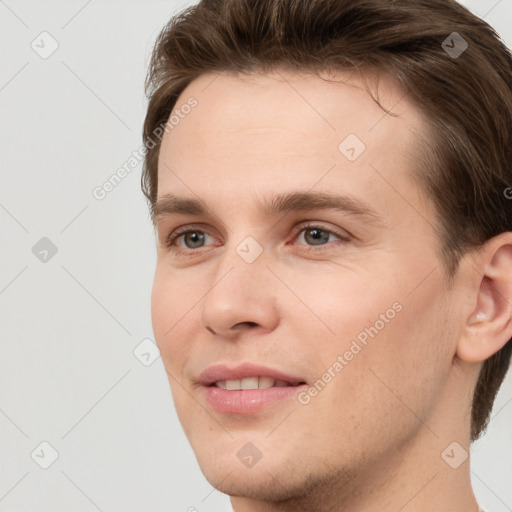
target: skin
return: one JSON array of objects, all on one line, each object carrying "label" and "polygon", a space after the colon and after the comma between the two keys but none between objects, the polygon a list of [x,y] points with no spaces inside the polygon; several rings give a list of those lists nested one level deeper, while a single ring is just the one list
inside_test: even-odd
[{"label": "skin", "polygon": [[[435,209],[412,178],[416,137],[424,128],[420,113],[391,80],[379,77],[378,99],[398,117],[386,116],[355,77],[345,74],[336,81],[326,81],[317,76],[281,70],[270,75],[203,74],[181,93],[176,109],[193,95],[199,104],[163,137],[159,160],[158,197],[170,192],[202,199],[211,211],[209,216],[178,215],[157,222],[158,248],[152,296],[153,331],[167,372],[177,413],[207,481],[230,497],[235,512],[308,511],[378,512],[479,511],[470,480],[469,457],[454,470],[441,455],[453,441],[460,445],[452,452],[457,460],[470,448],[469,411],[473,389],[483,361],[501,348],[512,335],[511,306],[504,298],[512,296],[512,233],[504,233],[463,258],[452,287],[448,285],[437,247]],[[349,349],[353,340],[397,302],[403,307],[306,406],[294,398],[246,417],[217,413],[204,402],[196,378],[206,367],[220,362],[232,366],[245,361],[271,366],[314,383]],[[379,228],[359,218],[331,210],[295,212],[268,218],[256,208],[257,200],[279,193],[298,190],[346,193],[369,203],[379,214],[382,224]],[[342,244],[334,234],[322,243],[328,250],[315,254],[311,230],[293,231],[302,221],[351,234],[350,241]],[[202,247],[183,236],[175,243],[193,257],[175,254],[163,245],[168,234],[185,224],[207,234]],[[341,154],[337,146],[351,132],[363,141],[367,149],[352,163]],[[255,237],[264,252],[250,265],[235,250],[246,236]],[[262,452],[262,458],[249,469],[235,455],[249,441]]]}]

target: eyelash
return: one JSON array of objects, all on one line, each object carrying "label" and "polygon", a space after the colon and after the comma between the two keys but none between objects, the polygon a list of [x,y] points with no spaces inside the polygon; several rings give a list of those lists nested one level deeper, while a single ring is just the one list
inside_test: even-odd
[{"label": "eyelash", "polygon": [[[195,229],[190,226],[186,226],[177,229],[168,236],[165,241],[165,247],[172,250],[176,255],[193,256],[197,253],[197,249],[179,249],[175,242],[180,236],[192,232],[196,232],[209,234],[199,228]],[[318,229],[329,234],[332,234],[340,238],[340,242],[345,243],[349,242],[350,238],[345,234],[336,230],[324,228],[324,227],[314,224],[302,224],[295,227],[296,237],[303,231],[307,229]],[[319,253],[331,248],[332,241],[322,246],[306,246],[308,247],[307,251]]]}]

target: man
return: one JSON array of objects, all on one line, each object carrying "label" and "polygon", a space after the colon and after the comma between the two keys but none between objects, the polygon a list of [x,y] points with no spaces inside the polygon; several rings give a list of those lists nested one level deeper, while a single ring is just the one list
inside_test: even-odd
[{"label": "man", "polygon": [[157,39],[148,77],[149,106],[144,129],[147,152],[142,182],[158,236],[157,260],[152,297],[153,330],[168,376],[177,413],[206,479],[230,498],[234,511],[453,512],[480,511],[470,480],[469,446],[486,428],[493,401],[510,364],[512,328],[512,57],[491,27],[452,0],[312,0],[205,1],[172,19]]}]

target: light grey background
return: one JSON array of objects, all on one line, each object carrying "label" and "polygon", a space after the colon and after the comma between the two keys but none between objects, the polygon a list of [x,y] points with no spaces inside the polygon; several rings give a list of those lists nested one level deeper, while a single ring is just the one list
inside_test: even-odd
[{"label": "light grey background", "polygon": [[[0,403],[0,511],[52,512],[63,511],[184,511],[215,512],[231,510],[228,498],[214,489],[203,477],[178,421],[160,357],[147,367],[136,356],[154,347],[150,311],[150,296],[155,260],[154,236],[140,185],[140,163],[101,201],[92,192],[125,164],[141,145],[141,132],[146,104],[142,85],[155,36],[171,15],[193,2],[104,0],[54,1],[0,0],[0,106],[1,186],[0,190],[1,252],[0,297],[1,312]],[[512,511],[512,378],[510,374],[499,395],[487,435],[472,447],[472,479],[478,500],[491,512]],[[512,45],[512,0],[473,1],[462,2],[496,28],[508,45]],[[55,255],[45,253],[44,236],[58,249]],[[59,456],[47,470],[39,466],[51,463],[51,448],[41,442],[49,443]],[[51,56],[45,57],[55,43],[59,46]],[[145,362],[154,356],[139,356]]]}]

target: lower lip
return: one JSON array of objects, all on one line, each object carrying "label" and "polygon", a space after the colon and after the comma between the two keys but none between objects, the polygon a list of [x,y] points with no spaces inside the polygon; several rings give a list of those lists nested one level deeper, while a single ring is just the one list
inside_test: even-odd
[{"label": "lower lip", "polygon": [[219,412],[224,413],[243,415],[247,415],[259,412],[272,405],[287,399],[293,398],[301,391],[307,387],[307,385],[291,386],[273,387],[266,389],[242,390],[228,390],[222,389],[216,386],[207,386],[203,387],[207,402],[214,409]]}]

